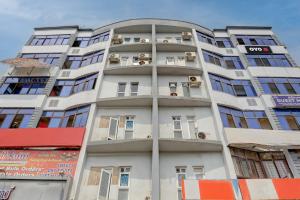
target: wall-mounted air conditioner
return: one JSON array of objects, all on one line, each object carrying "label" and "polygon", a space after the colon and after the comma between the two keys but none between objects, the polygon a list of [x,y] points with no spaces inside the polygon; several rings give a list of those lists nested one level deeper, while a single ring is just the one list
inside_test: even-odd
[{"label": "wall-mounted air conditioner", "polygon": [[186,60],[191,62],[195,60],[196,56],[196,52],[185,52],[185,54]]},{"label": "wall-mounted air conditioner", "polygon": [[119,63],[120,61],[120,55],[118,54],[112,53],[109,57],[110,64],[111,63]]},{"label": "wall-mounted air conditioner", "polygon": [[189,76],[188,79],[189,84],[190,88],[199,88],[201,84],[201,82],[200,77],[196,76]]},{"label": "wall-mounted air conditioner", "polygon": [[142,43],[149,43],[151,41],[147,38],[144,38],[139,41]]},{"label": "wall-mounted air conditioner", "polygon": [[197,134],[197,138],[200,139],[206,139],[206,134],[203,132],[198,132]]},{"label": "wall-mounted air conditioner", "polygon": [[138,55],[138,59],[141,60],[150,60],[151,57],[150,54],[146,53],[139,53]]},{"label": "wall-mounted air conditioner", "polygon": [[185,40],[191,40],[192,37],[192,33],[190,32],[182,32],[182,39]]},{"label": "wall-mounted air conditioner", "polygon": [[115,34],[112,39],[112,43],[115,44],[122,44],[123,42],[123,40],[122,35],[118,34]]}]

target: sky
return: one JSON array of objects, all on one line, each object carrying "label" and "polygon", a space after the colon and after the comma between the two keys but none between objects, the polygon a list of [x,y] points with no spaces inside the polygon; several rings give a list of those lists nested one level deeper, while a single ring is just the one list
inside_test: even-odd
[{"label": "sky", "polygon": [[300,0],[47,0],[0,0],[0,60],[16,56],[16,55],[32,34],[34,27],[49,26],[72,25],[79,25],[85,28],[96,28],[117,21],[135,18],[154,18],[175,19],[193,22],[211,29],[216,28],[223,28],[229,25],[245,25],[272,26],[274,31],[280,39],[288,48],[288,50],[297,63],[300,64]]}]

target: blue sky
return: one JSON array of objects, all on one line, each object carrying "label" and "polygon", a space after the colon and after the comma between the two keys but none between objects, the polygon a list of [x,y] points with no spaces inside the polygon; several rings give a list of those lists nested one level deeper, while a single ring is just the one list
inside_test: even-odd
[{"label": "blue sky", "polygon": [[30,36],[34,27],[43,26],[70,25],[79,25],[83,27],[90,27],[95,28],[113,22],[126,19],[147,17],[177,19],[193,22],[209,28],[223,28],[227,25],[252,25],[273,26],[273,30],[288,47],[289,51],[298,64],[300,64],[300,0],[195,0],[151,0],[146,1],[140,0],[50,0],[0,0],[0,36],[1,40],[0,49],[0,60],[9,57],[14,57]]}]

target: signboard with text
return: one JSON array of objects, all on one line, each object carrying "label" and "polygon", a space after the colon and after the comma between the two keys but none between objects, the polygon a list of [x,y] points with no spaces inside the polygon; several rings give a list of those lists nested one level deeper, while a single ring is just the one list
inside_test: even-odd
[{"label": "signboard with text", "polygon": [[52,150],[54,151],[31,150],[0,150],[0,169],[4,169],[7,176],[59,176],[60,173],[63,172],[65,176],[73,176],[75,172],[79,151],[60,151]]},{"label": "signboard with text", "polygon": [[246,50],[248,54],[271,54],[272,52],[271,48],[268,46],[245,46]]},{"label": "signboard with text", "polygon": [[275,103],[276,108],[277,107],[300,107],[300,96],[273,96],[273,99]]}]

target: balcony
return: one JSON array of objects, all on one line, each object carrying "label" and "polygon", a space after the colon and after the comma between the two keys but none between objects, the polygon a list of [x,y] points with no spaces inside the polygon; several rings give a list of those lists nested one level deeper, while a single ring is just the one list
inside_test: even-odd
[{"label": "balcony", "polygon": [[156,45],[157,51],[172,52],[192,51],[196,51],[197,49],[196,45],[193,38],[192,37],[185,39],[184,40],[181,34],[182,33],[177,34],[165,33],[167,34],[165,34],[161,33],[157,34]]},{"label": "balcony", "polygon": [[109,59],[109,63],[105,69],[104,70],[104,74],[107,75],[151,75],[152,73],[152,65],[151,54],[145,53],[148,57],[149,54],[149,57],[144,58],[140,58],[139,55],[141,54],[137,53],[121,53],[119,54],[110,54]]},{"label": "balcony", "polygon": [[202,74],[202,70],[199,66],[199,64],[196,58],[197,58],[196,53],[195,55],[195,59],[193,60],[187,60],[185,53],[158,53],[157,56],[157,67],[158,75],[200,75]]},{"label": "balcony", "polygon": [[18,129],[0,129],[0,146],[3,148],[20,148],[41,147],[63,147],[76,148],[80,148],[82,143],[85,131],[85,128],[22,128]]},{"label": "balcony", "polygon": [[112,43],[110,48],[110,52],[135,52],[152,51],[152,43],[151,39],[152,37],[151,33],[133,33],[129,34],[127,33],[123,33],[121,34],[115,34],[112,39]]},{"label": "balcony", "polygon": [[285,200],[300,199],[300,190],[298,189],[300,186],[300,179],[245,179],[235,180],[237,179],[229,180],[196,180],[188,179],[186,180],[182,180],[182,199],[185,200],[194,199],[192,200],[209,199],[241,199],[245,200],[248,199],[287,199]]}]

